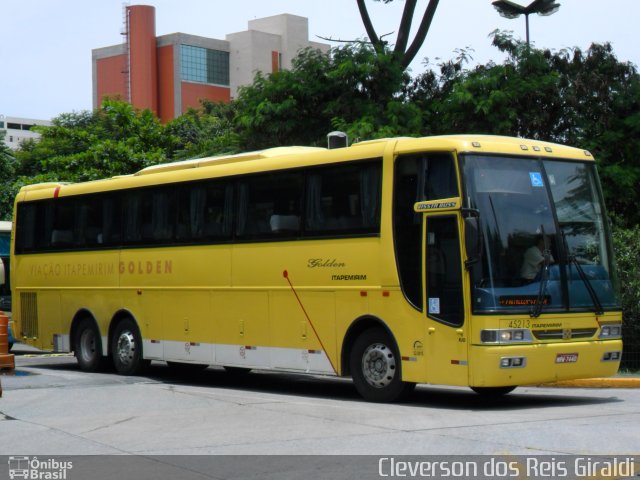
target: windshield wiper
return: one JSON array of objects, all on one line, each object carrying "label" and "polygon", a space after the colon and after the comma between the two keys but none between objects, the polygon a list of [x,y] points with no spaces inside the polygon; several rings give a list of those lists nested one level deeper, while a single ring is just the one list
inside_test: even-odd
[{"label": "windshield wiper", "polygon": [[542,311],[544,302],[549,275],[549,266],[551,262],[551,255],[549,247],[547,243],[548,241],[545,234],[543,225],[540,225],[540,228],[544,243],[543,258],[543,263],[538,296],[535,303],[530,312],[530,317],[535,318],[539,317]]},{"label": "windshield wiper", "polygon": [[564,246],[567,253],[567,260],[569,265],[574,264],[580,278],[584,284],[587,291],[593,303],[596,315],[602,315],[604,312],[602,305],[592,284],[581,265],[577,260],[576,255],[569,253],[568,244],[566,238],[565,232],[561,230]]},{"label": "windshield wiper", "polygon": [[568,259],[569,263],[573,263],[575,266],[577,271],[580,278],[583,282],[590,296],[594,306],[596,315],[602,315],[604,312],[602,305],[591,283],[584,270],[577,260],[576,256],[572,254],[568,254]]}]

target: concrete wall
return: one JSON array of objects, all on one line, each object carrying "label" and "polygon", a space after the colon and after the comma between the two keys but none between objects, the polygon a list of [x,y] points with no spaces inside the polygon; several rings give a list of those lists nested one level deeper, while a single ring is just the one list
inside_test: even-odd
[{"label": "concrete wall", "polygon": [[[301,49],[310,47],[328,51],[329,45],[309,41],[308,19],[294,15],[286,14],[248,21],[248,30],[227,35],[226,41],[181,33],[155,37],[155,8],[141,5],[128,7],[129,62],[124,44],[92,50],[93,86],[93,106],[97,109],[104,96],[119,96],[124,99],[129,99],[136,108],[150,108],[158,114],[162,121],[166,122],[184,112],[190,107],[199,107],[199,98],[205,98],[215,101],[229,101],[237,92],[239,86],[252,83],[256,72],[271,73],[277,70],[290,68],[293,59]],[[215,85],[185,81],[181,77],[181,44],[229,52],[229,85]]]}]

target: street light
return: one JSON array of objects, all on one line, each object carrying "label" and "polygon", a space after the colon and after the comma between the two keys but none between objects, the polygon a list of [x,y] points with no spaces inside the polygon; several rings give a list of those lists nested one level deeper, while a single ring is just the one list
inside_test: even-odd
[{"label": "street light", "polygon": [[530,43],[529,30],[529,14],[536,13],[543,16],[549,16],[556,12],[560,6],[555,0],[536,0],[525,7],[513,2],[509,0],[498,0],[491,3],[502,17],[512,19],[516,18],[523,14],[525,15],[526,23],[526,38],[527,46],[528,48]]}]

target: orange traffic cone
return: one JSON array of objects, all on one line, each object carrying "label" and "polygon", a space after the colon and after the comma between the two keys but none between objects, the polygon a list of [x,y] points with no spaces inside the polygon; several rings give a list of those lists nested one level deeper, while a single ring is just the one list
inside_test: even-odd
[{"label": "orange traffic cone", "polygon": [[9,354],[8,349],[8,324],[9,320],[7,315],[0,311],[0,370],[5,369],[15,369],[15,358],[14,354]]}]

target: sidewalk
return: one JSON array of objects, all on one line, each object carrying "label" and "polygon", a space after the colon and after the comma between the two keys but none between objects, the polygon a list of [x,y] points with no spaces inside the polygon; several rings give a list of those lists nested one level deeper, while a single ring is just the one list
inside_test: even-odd
[{"label": "sidewalk", "polygon": [[632,374],[626,375],[621,374],[617,376],[605,378],[598,378],[571,380],[554,382],[546,384],[541,384],[536,386],[542,387],[561,388],[640,388],[640,376]]}]

